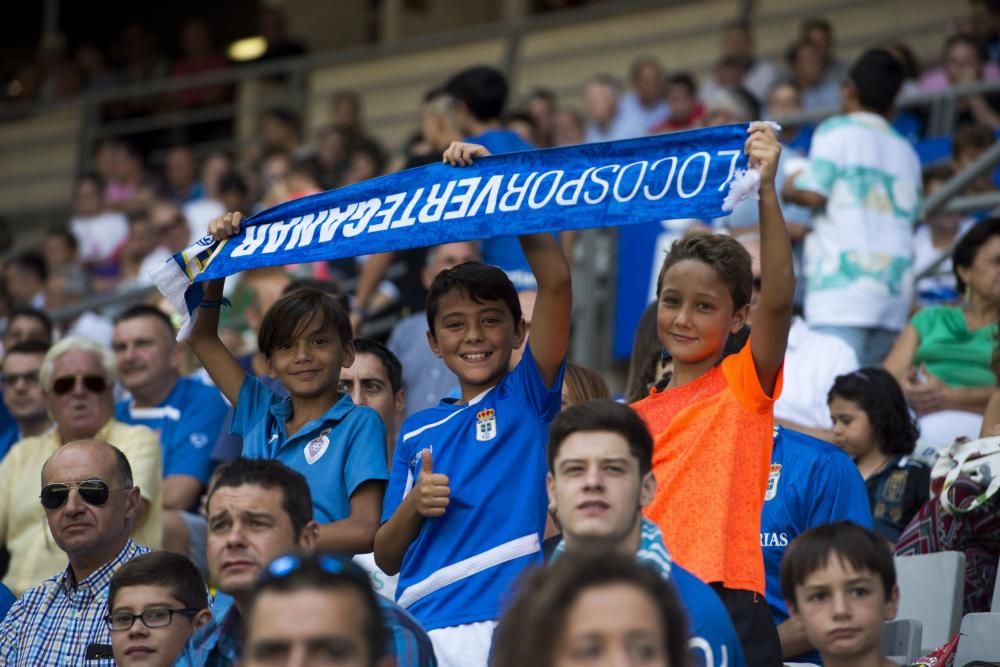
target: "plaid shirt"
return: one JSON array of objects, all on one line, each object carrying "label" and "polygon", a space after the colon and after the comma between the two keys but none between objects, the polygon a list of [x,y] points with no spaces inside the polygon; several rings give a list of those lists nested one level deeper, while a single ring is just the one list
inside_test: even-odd
[{"label": "plaid shirt", "polygon": [[[213,611],[213,619],[196,631],[176,664],[177,667],[227,667],[238,664],[241,656],[241,647],[238,639],[241,620],[230,595],[218,594]],[[386,655],[394,656],[396,667],[438,667],[430,639],[420,624],[407,612],[392,601],[380,595],[376,595],[383,617],[383,621],[387,637]]]},{"label": "plaid shirt", "polygon": [[106,614],[110,581],[114,572],[124,563],[151,550],[129,540],[118,555],[75,585],[70,567],[30,589],[13,605],[0,627],[0,662],[7,667],[74,667],[78,666],[97,667],[114,666],[114,659],[86,660],[87,647],[95,644],[110,647],[110,632],[104,620]]}]

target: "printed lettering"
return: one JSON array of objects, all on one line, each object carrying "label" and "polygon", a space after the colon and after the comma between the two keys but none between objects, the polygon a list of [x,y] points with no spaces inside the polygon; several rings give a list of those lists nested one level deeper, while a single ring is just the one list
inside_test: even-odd
[{"label": "printed lettering", "polygon": [[654,201],[661,199],[667,194],[672,184],[678,161],[677,156],[669,156],[661,159],[654,162],[649,169],[650,174],[663,162],[670,162],[670,168],[663,188],[658,194],[654,195],[649,188],[649,186],[644,186],[644,195],[647,200]]},{"label": "printed lettering", "polygon": [[268,241],[262,252],[268,254],[275,252],[284,244],[296,219],[271,224],[268,233]]},{"label": "printed lettering", "polygon": [[312,243],[313,236],[316,228],[325,221],[329,214],[328,209],[315,214],[309,214],[301,219],[305,221],[299,224],[292,230],[292,234],[286,249],[290,250],[296,247],[300,248],[306,247]]},{"label": "printed lettering", "polygon": [[734,176],[735,175],[736,165],[739,158],[742,153],[740,150],[725,150],[717,152],[717,156],[723,157],[727,156],[731,156],[729,171],[726,179],[718,189],[721,192],[726,188]]},{"label": "printed lettering", "polygon": [[[512,174],[510,179],[507,185],[507,189],[500,201],[499,208],[500,212],[508,212],[518,210],[523,202],[526,193],[531,183],[537,174],[531,171],[526,177],[522,185],[516,185],[520,173]],[[516,203],[510,205],[509,198],[513,195],[517,195]]]},{"label": "printed lettering", "polygon": [[412,217],[413,210],[424,192],[424,188],[420,187],[415,190],[412,197],[409,202],[402,215],[399,219],[392,221],[390,228],[395,229],[412,225],[416,222],[416,218]]},{"label": "printed lettering", "polygon": [[610,169],[612,173],[617,172],[620,167],[617,163],[596,168],[590,175],[590,181],[601,184],[601,194],[595,197],[591,197],[590,193],[585,193],[583,197],[586,204],[596,204],[601,202],[606,197],[610,187],[610,182],[603,178],[599,178],[598,175],[602,170]]},{"label": "printed lettering", "polygon": [[[690,198],[698,194],[702,189],[706,182],[711,159],[709,154],[703,151],[699,151],[686,158],[682,165],[678,175],[677,190],[680,197],[685,199]],[[687,168],[693,160],[700,157],[703,161],[703,165],[701,178],[696,188],[686,193],[683,188],[684,184],[684,176]]]},{"label": "printed lettering", "polygon": [[450,198],[456,184],[456,181],[449,181],[446,185],[443,192],[439,196],[440,184],[435,183],[432,187],[427,197],[427,203],[422,207],[418,216],[418,222],[423,223],[436,222],[440,220],[445,206]]},{"label": "printed lettering", "polygon": [[377,198],[372,198],[366,202],[351,216],[350,220],[358,222],[352,222],[344,225],[343,234],[344,238],[354,237],[364,231],[370,221],[381,206],[381,199]]},{"label": "printed lettering", "polygon": [[231,257],[240,257],[254,254],[266,240],[270,222],[258,225],[250,226],[244,228],[244,239],[231,253]]},{"label": "printed lettering", "polygon": [[488,179],[485,186],[480,190],[468,212],[469,217],[473,217],[477,215],[480,208],[485,200],[487,200],[484,214],[489,215],[494,213],[496,209],[498,194],[503,181],[504,175],[494,175]]},{"label": "printed lettering", "polygon": [[479,177],[460,179],[456,185],[460,188],[464,187],[466,189],[462,193],[453,195],[449,203],[459,207],[455,210],[445,211],[443,219],[448,220],[458,218],[462,218],[466,216],[476,188],[482,179]]},{"label": "printed lettering", "polygon": [[[618,173],[613,190],[613,195],[616,200],[623,203],[630,201],[638,194],[640,188],[648,166],[648,161],[638,161],[624,166]],[[629,196],[623,197],[619,191],[623,178],[629,169],[636,166],[640,166],[640,173],[636,179],[635,184]]]},{"label": "printed lettering", "polygon": [[350,203],[343,212],[339,207],[330,210],[328,219],[321,225],[319,241],[321,243],[329,242],[334,236],[337,230],[341,224],[352,216],[358,207],[358,203]]},{"label": "printed lettering", "polygon": [[[533,183],[528,199],[528,204],[531,209],[539,209],[545,206],[552,198],[555,195],[564,172],[563,170],[553,170],[541,174]],[[536,198],[540,185],[549,176],[554,176],[553,181],[548,193],[542,201],[537,201]]]},{"label": "printed lettering", "polygon": [[406,193],[399,193],[390,195],[385,198],[384,205],[376,212],[375,217],[381,217],[384,221],[368,227],[368,232],[374,232],[383,231],[389,227],[395,212],[406,197]]},{"label": "printed lettering", "polygon": [[[563,206],[571,206],[577,204],[585,182],[590,174],[596,168],[588,167],[584,171],[579,178],[565,181],[557,193],[555,199],[557,204]],[[566,192],[573,188],[571,196],[567,197]]]}]

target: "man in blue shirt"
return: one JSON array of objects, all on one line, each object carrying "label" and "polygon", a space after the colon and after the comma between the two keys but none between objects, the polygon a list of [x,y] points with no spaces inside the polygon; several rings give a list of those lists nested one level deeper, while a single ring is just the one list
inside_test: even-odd
[{"label": "man in blue shirt", "polygon": [[123,312],[116,320],[112,338],[121,384],[132,396],[116,404],[115,417],[123,423],[145,425],[158,433],[163,453],[164,549],[178,553],[190,553],[196,564],[204,566],[204,520],[194,511],[215,467],[210,455],[228,413],[228,406],[217,389],[192,378],[181,377],[179,371],[181,349],[176,345],[174,328],[168,316],[158,309],[148,305],[136,305]]},{"label": "man in blue shirt", "polygon": [[711,587],[672,561],[658,526],[642,516],[642,507],[653,499],[656,483],[652,470],[653,440],[640,417],[628,406],[610,401],[596,400],[567,408],[552,421],[547,453],[549,509],[563,530],[563,540],[555,550],[552,567],[557,567],[560,553],[591,548],[608,549],[634,555],[641,562],[655,569],[674,586],[689,617],[691,632],[689,645],[696,664],[702,667],[741,667],[745,665],[742,649],[725,606]]},{"label": "man in blue shirt", "polygon": [[2,404],[7,417],[13,421],[14,429],[0,429],[0,461],[4,457],[11,447],[23,438],[40,435],[53,426],[48,411],[48,405],[40,381],[39,372],[45,355],[49,348],[49,343],[39,340],[26,340],[6,349],[2,366]]},{"label": "man in blue shirt", "polygon": [[852,460],[838,447],[804,434],[781,427],[775,427],[772,462],[761,520],[761,544],[764,556],[766,580],[766,598],[778,627],[783,655],[787,661],[821,664],[819,654],[813,650],[802,628],[791,623],[780,583],[780,564],[785,551],[793,539],[806,530],[824,524],[847,520],[871,529],[872,519],[865,484]]},{"label": "man in blue shirt", "polygon": [[[47,315],[42,311],[31,307],[23,306],[12,309],[8,314],[8,323],[2,337],[3,351],[6,356],[18,344],[30,342],[45,346],[46,351],[52,342],[53,325]],[[0,403],[0,461],[4,457],[11,447],[22,438],[42,432],[27,432],[21,419],[10,411],[7,399]]]},{"label": "man in blue shirt", "polygon": [[[319,533],[306,480],[302,475],[273,459],[237,459],[219,467],[207,501],[208,525],[208,566],[211,577],[219,591],[213,610],[213,618],[195,632],[176,664],[180,667],[213,667],[238,663],[241,657],[246,618],[258,579],[272,560],[291,551],[311,551],[315,548]],[[388,655],[394,656],[399,667],[436,667],[430,639],[414,619],[388,599],[378,596],[383,617]]]}]

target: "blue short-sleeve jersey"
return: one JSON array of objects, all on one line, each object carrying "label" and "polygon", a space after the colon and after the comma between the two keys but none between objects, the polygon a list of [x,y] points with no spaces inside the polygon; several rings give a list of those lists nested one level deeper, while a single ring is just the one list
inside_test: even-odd
[{"label": "blue short-sleeve jersey", "polygon": [[169,395],[157,406],[146,408],[136,407],[131,399],[119,401],[116,405],[115,418],[124,423],[147,426],[158,433],[163,454],[163,476],[190,475],[207,485],[214,468],[214,463],[211,457],[214,445],[220,435],[228,410],[228,406],[219,390],[193,378],[180,377]]},{"label": "blue short-sleeve jersey", "polygon": [[285,423],[292,415],[292,400],[274,393],[256,378],[247,375],[241,387],[232,421],[231,434],[243,437],[243,457],[276,459],[303,475],[309,483],[314,507],[314,517],[320,525],[348,518],[350,514],[350,497],[361,484],[368,481],[384,481],[388,478],[385,429],[379,414],[370,408],[355,405],[346,393],[321,417],[305,424],[294,435],[288,436]]},{"label": "blue short-sleeve jersey", "polygon": [[[850,457],[836,446],[793,430],[775,427],[772,462],[761,520],[761,543],[764,557],[766,580],[766,598],[777,625],[789,618],[780,582],[781,560],[790,542],[801,533],[816,526],[844,520],[849,520],[867,528],[872,528],[872,518],[864,481]],[[819,663],[819,654],[815,652],[801,656],[802,661]]]},{"label": "blue short-sleeve jersey", "polygon": [[2,399],[2,391],[0,391],[0,461],[4,458],[11,447],[21,439],[19,428],[16,422],[8,410]]},{"label": "blue short-sleeve jersey", "polygon": [[443,516],[424,520],[418,535],[403,557],[396,596],[398,603],[416,617],[427,630],[500,618],[504,598],[519,574],[527,567],[542,563],[541,541],[546,518],[545,453],[548,424],[561,408],[562,366],[552,387],[546,386],[528,347],[520,363],[495,386],[463,405],[445,399],[436,407],[416,413],[404,422],[396,450],[381,521],[389,520],[411,488],[421,468],[421,451],[432,450],[434,471],[449,476],[450,502]]},{"label": "blue short-sleeve jersey", "polygon": [[672,563],[669,580],[674,586],[681,602],[687,612],[691,627],[690,649],[695,658],[695,664],[701,667],[745,667],[745,659],[737,636],[727,609],[712,587],[705,583],[676,563]]},{"label": "blue short-sleeve jersey", "polygon": [[[482,242],[483,262],[499,267],[506,272],[518,291],[537,289],[537,283],[526,257],[516,236],[509,236],[487,239]],[[479,135],[467,137],[467,141],[485,146],[493,154],[499,154],[531,150],[535,148],[516,133],[505,129],[491,129]]]}]

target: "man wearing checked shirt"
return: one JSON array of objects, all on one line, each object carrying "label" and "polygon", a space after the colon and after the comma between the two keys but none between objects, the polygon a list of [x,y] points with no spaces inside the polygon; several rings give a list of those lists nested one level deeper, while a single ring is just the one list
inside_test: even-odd
[{"label": "man wearing checked shirt", "polygon": [[140,489],[133,484],[131,467],[122,451],[98,439],[67,443],[48,459],[42,469],[42,488],[40,497],[53,538],[70,560],[65,570],[28,590],[14,603],[0,627],[0,664],[10,667],[88,666],[101,667],[114,665],[109,628],[104,620],[111,577],[120,565],[150,549],[133,543],[130,537],[132,523],[139,509]]}]

